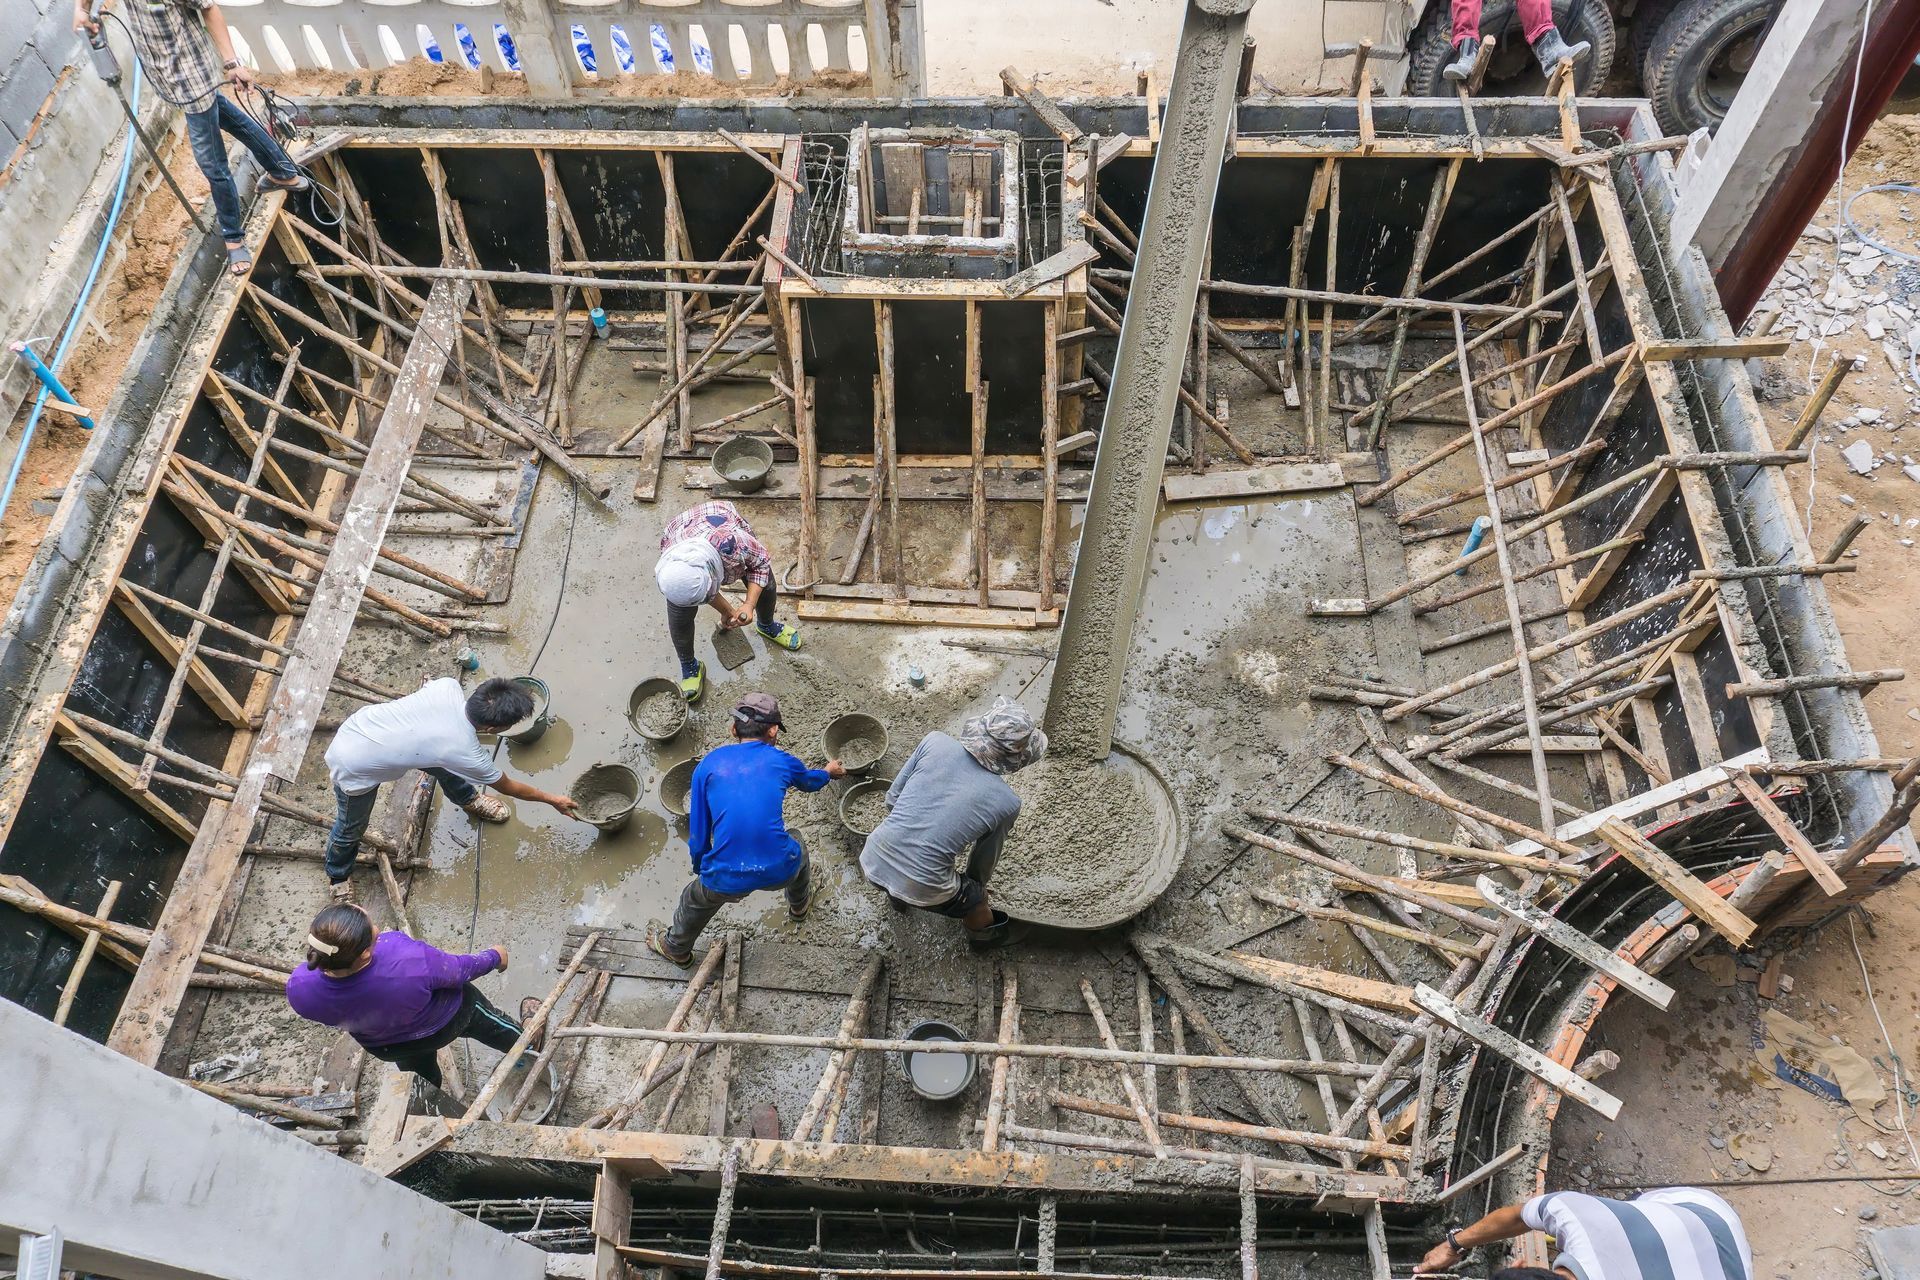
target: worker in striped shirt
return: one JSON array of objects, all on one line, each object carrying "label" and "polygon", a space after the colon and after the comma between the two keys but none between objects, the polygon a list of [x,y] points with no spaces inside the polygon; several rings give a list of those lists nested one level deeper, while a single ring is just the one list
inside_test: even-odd
[{"label": "worker in striped shirt", "polygon": [[1626,1201],[1573,1192],[1553,1192],[1495,1210],[1471,1225],[1448,1232],[1415,1269],[1415,1275],[1452,1271],[1471,1249],[1538,1230],[1551,1237],[1557,1250],[1552,1268],[1512,1267],[1494,1271],[1491,1280],[1752,1280],[1752,1254],[1738,1216],[1725,1199],[1699,1188],[1678,1187],[1651,1191]]},{"label": "worker in striped shirt", "polygon": [[[753,623],[765,639],[791,652],[801,647],[798,629],[775,619],[776,590],[771,555],[732,502],[708,501],[687,510],[667,524],[660,542],[662,553],[655,567],[656,583],[667,601],[669,632],[681,667],[680,690],[688,702],[697,701],[704,691],[706,667],[694,657],[694,625],[701,603],[709,604],[721,615],[723,628],[734,629]],[[735,583],[745,584],[745,601],[737,606],[720,588]]]}]

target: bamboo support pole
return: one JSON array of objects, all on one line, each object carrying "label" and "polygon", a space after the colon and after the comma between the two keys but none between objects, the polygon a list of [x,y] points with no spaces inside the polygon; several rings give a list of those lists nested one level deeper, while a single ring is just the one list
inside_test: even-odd
[{"label": "bamboo support pole", "polygon": [[[1454,264],[1426,279],[1421,287],[1429,289],[1435,288],[1481,260],[1516,237],[1531,229],[1552,210],[1544,205],[1514,226],[1494,237]],[[1354,324],[1343,337],[1348,342],[1357,341],[1375,324],[1393,313],[1393,308],[1381,307]]]},{"label": "bamboo support pole", "polygon": [[[1597,621],[1524,651],[1528,662],[1541,662],[1609,631],[1629,623],[1692,595],[1698,584],[1681,583]],[[1389,721],[1399,720],[1416,711],[1512,673],[1521,660],[1517,655],[1457,679],[1386,710],[1382,716]]]},{"label": "bamboo support pole", "polygon": [[[1463,161],[1456,157],[1440,167],[1436,172],[1401,294],[1408,297],[1417,296],[1421,288],[1421,277],[1442,217],[1449,202]],[[1401,310],[1395,313],[1394,333],[1382,382],[1389,389],[1396,383],[1410,323],[1415,313]],[[1390,393],[1377,401],[1370,433],[1370,448],[1378,450],[1394,399]],[[1463,378],[1471,378],[1471,371],[1463,358],[1461,365]],[[1330,326],[1323,343],[1331,346]],[[1453,314],[1457,326],[1459,314],[1456,310]]]},{"label": "bamboo support pole", "polygon": [[[1634,683],[1550,712],[1538,719],[1537,723],[1542,726],[1549,726],[1590,714],[1648,694],[1670,683],[1672,678],[1663,675]],[[1451,757],[1467,756],[1490,750],[1528,732],[1523,726],[1495,731],[1480,737],[1458,742],[1448,748],[1445,754]]]},{"label": "bamboo support pole", "polygon": [[[667,1052],[667,1043],[663,1041],[654,1045],[635,1085],[622,1101],[588,1119],[582,1128],[605,1127],[616,1131],[625,1127],[637,1109]],[[668,1021],[666,1034],[677,1034],[702,990],[709,981],[729,947],[729,935],[723,935],[710,946],[707,954],[688,982]],[[594,1033],[599,1028],[571,1028],[555,1033],[563,1035],[581,1035]],[[722,1043],[713,1033],[705,1033],[696,1043]]]},{"label": "bamboo support pole", "polygon": [[[1019,1058],[1056,1059],[1098,1063],[1218,1069],[1236,1072],[1310,1074],[1317,1072],[1356,1078],[1372,1075],[1376,1068],[1351,1064],[1243,1055],[1182,1055],[1115,1048],[984,1041],[941,1042],[940,1052],[987,1058],[1002,1054]],[[855,1037],[846,1038],[782,1033],[706,1032],[594,1025],[557,1030],[562,1037],[636,1039],[668,1044],[703,1044],[894,1053],[925,1051],[926,1041],[891,1038]]]},{"label": "bamboo support pole", "polygon": [[1576,226],[1561,175],[1556,174],[1549,177],[1549,187],[1561,227],[1564,247],[1570,264],[1577,293],[1580,313],[1586,333],[1590,358],[1597,363],[1603,358],[1603,349]]},{"label": "bamboo support pole", "polygon": [[[613,449],[622,449],[672,408],[682,394],[694,389],[703,372],[712,361],[722,353],[723,345],[750,316],[758,313],[764,304],[763,300],[755,300],[724,326],[666,391],[645,411],[631,428],[613,444]],[[715,371],[715,375],[730,371],[773,348],[775,340],[769,335],[751,344],[721,363]]]},{"label": "bamboo support pole", "polygon": [[[1410,1149],[1395,1144],[1333,1136],[1308,1130],[1278,1128],[1161,1110],[1156,1117],[1158,1125],[1213,1135],[1273,1142],[1316,1150],[1386,1159],[1404,1159]],[[1129,1107],[1104,1102],[1056,1089],[1049,1092],[1052,1105],[1062,1110],[1117,1120],[1134,1120],[1134,1115]]]},{"label": "bamboo support pole", "polygon": [[1775,679],[1757,679],[1726,683],[1726,695],[1731,698],[1780,697],[1789,694],[1832,688],[1865,689],[1883,683],[1905,679],[1904,669],[1893,668],[1864,671],[1791,676]]},{"label": "bamboo support pole", "polygon": [[1487,448],[1486,437],[1479,425],[1477,405],[1471,384],[1471,364],[1465,349],[1465,329],[1456,311],[1452,319],[1458,366],[1477,466],[1482,481],[1496,563],[1518,661],[1517,666],[1525,720],[1524,734],[1528,739],[1542,828],[1552,830],[1556,823],[1551,801],[1551,781],[1542,740],[1541,719],[1532,661],[1527,656],[1527,640],[1498,489]]},{"label": "bamboo support pole", "polygon": [[[838,1080],[845,1072],[851,1059],[851,1051],[839,1050],[831,1054],[813,1093],[794,1125],[793,1140],[808,1141]],[[883,959],[877,955],[869,961],[855,983],[835,1039],[844,1041],[852,1037],[865,1026],[869,998],[883,966]]]},{"label": "bamboo support pole", "polygon": [[[1165,1155],[1164,1144],[1156,1123],[1148,1109],[1131,1072],[1125,1064],[1116,1067],[1125,1094],[1144,1136],[1158,1158]],[[1089,980],[1082,978],[1080,988],[1084,1000],[1092,1017],[1101,1041],[1108,1050],[1118,1052],[1119,1048],[1101,1004]]]},{"label": "bamboo support pole", "polygon": [[[1329,407],[1331,392],[1331,354],[1334,320],[1337,250],[1340,217],[1342,164],[1336,159],[1333,164],[1328,187],[1326,254],[1325,265],[1326,296],[1322,310],[1318,396],[1315,418],[1319,423],[1330,424]],[[1336,448],[1339,442],[1329,439],[1321,443],[1326,448]]]},{"label": "bamboo support pole", "polygon": [[[1491,487],[1496,491],[1503,491],[1593,456],[1608,447],[1609,441],[1598,439],[1586,442],[1574,449],[1508,473],[1493,480]],[[1397,523],[1405,526],[1423,517],[1478,498],[1485,498],[1486,486],[1474,485],[1452,492],[1396,514]]]},{"label": "bamboo support pole", "polygon": [[[716,433],[721,429],[787,403],[787,397],[777,393],[774,397],[694,427],[692,434],[695,438]],[[767,428],[789,444],[797,444],[796,437],[775,425],[767,423]]]},{"label": "bamboo support pole", "polygon": [[[153,930],[123,924],[70,908],[17,888],[0,879],[0,903],[78,930],[92,931],[127,947],[144,949],[153,942]],[[254,960],[236,958],[232,949],[208,944],[199,951],[198,964],[250,979],[283,986],[291,971],[285,967],[269,967]]]},{"label": "bamboo support pole", "polygon": [[[1176,1104],[1181,1114],[1193,1114],[1193,1104],[1190,1073],[1186,1067],[1176,1067],[1173,1072]],[[1176,1004],[1169,1012],[1169,1027],[1172,1051],[1177,1055],[1185,1055],[1185,1016]]]},{"label": "bamboo support pole", "polygon": [[[1397,310],[1456,312],[1466,316],[1481,316],[1510,319],[1542,314],[1529,308],[1502,304],[1465,303],[1428,299],[1352,293],[1327,289],[1296,288],[1289,286],[1253,284],[1212,279],[1202,281],[1198,287],[1217,294],[1296,300],[1305,303],[1375,307]],[[1131,280],[1131,270],[1114,268],[1092,268],[1090,274],[1098,278],[1123,282]],[[1546,318],[1559,318],[1560,312],[1544,312]]]},{"label": "bamboo support pole", "polygon": [[689,281],[635,280],[564,273],[495,270],[467,267],[433,267],[408,264],[390,265],[378,268],[384,275],[406,279],[466,281],[478,284],[502,283],[595,289],[611,293],[634,292],[656,292],[672,295],[712,295],[729,297],[762,293],[758,286],[698,283]]},{"label": "bamboo support pole", "polygon": [[586,936],[554,985],[522,1027],[514,1043],[503,1055],[484,1085],[468,1106],[462,1117],[462,1123],[470,1123],[484,1116],[487,1108],[503,1086],[523,1053],[546,1026],[551,1013],[603,934],[597,931]]},{"label": "bamboo support pole", "polygon": [[1578,859],[1583,855],[1578,847],[1551,834],[1500,814],[1464,802],[1436,788],[1423,786],[1345,755],[1327,757],[1330,761],[1404,793],[1506,832],[1520,839],[1532,840],[1543,848],[1553,850],[1570,859]]},{"label": "bamboo support pole", "polygon": [[1785,449],[1798,450],[1817,425],[1820,417],[1838,389],[1846,374],[1853,369],[1855,357],[1837,354],[1825,371],[1820,382],[1802,410],[1782,443]]},{"label": "bamboo support pole", "polygon": [[[1169,1146],[1160,1151],[1142,1141],[1009,1124],[1005,1129],[1005,1136],[1016,1141],[1162,1159],[1170,1158],[1200,1163],[1239,1166],[1243,1159],[1251,1159],[1257,1169],[1324,1178],[1338,1175],[1340,1171],[1324,1165],[1315,1166],[1199,1148]],[[992,1273],[953,1273],[957,1276],[967,1274],[985,1277]],[[1012,1275],[1005,1280],[1016,1280]]]},{"label": "bamboo support pole", "polygon": [[1887,811],[1835,858],[1832,865],[1836,874],[1843,874],[1878,849],[1881,843],[1905,826],[1920,803],[1920,756],[1904,764],[1892,777],[1894,797]]},{"label": "bamboo support pole", "polygon": [[739,1143],[729,1143],[722,1158],[720,1186],[714,1209],[709,1247],[706,1261],[705,1280],[720,1280],[724,1273],[723,1262],[737,1187],[740,1156]]},{"label": "bamboo support pole", "polygon": [[1458,957],[1478,957],[1480,948],[1438,934],[1410,928],[1390,921],[1383,921],[1341,908],[1320,905],[1264,887],[1254,887],[1249,893],[1259,901],[1312,918],[1349,925],[1369,931],[1403,939]]},{"label": "bamboo support pole", "polygon": [[[1153,1052],[1157,1047],[1150,978],[1143,968],[1135,972],[1135,999],[1137,1028],[1142,1051]],[[1150,1064],[1142,1068],[1143,1091],[1149,1110],[1157,1112],[1160,1108],[1157,1067]]]},{"label": "bamboo support pole", "polygon": [[[683,1052],[678,1072],[670,1070],[662,1078],[671,1077],[674,1082],[658,1117],[651,1127],[658,1131],[670,1130],[674,1116],[690,1082],[696,1062],[695,1054]],[[720,991],[711,986],[706,994],[706,1004],[701,1019],[700,1030],[711,1030],[716,1023],[721,1002]]]},{"label": "bamboo support pole", "polygon": [[1244,956],[1240,953],[1218,956],[1175,942],[1162,940],[1159,945],[1189,963],[1253,985],[1265,987],[1287,997],[1305,1000],[1380,1029],[1388,1034],[1403,1034],[1409,1025],[1404,1019],[1301,981],[1297,982],[1284,975],[1298,970],[1276,972],[1255,965],[1262,957]]},{"label": "bamboo support pole", "polygon": [[[1537,801],[1537,794],[1531,789],[1438,753],[1426,757],[1425,763],[1448,773],[1465,778],[1531,803]],[[1584,816],[1585,811],[1554,797],[1550,802],[1556,814],[1568,819]]]},{"label": "bamboo support pole", "polygon": [[1468,446],[1477,435],[1491,432],[1549,403],[1570,388],[1594,377],[1631,357],[1637,348],[1626,346],[1533,393],[1514,405],[1444,443],[1428,454],[1404,467],[1363,495],[1362,505],[1369,505]]},{"label": "bamboo support pole", "polygon": [[1222,825],[1223,835],[1270,851],[1282,853],[1325,871],[1340,879],[1352,881],[1371,891],[1405,901],[1484,934],[1496,933],[1499,926],[1485,917],[1383,877],[1376,876],[1348,862],[1263,834],[1233,823]]},{"label": "bamboo support pole", "polygon": [[[1300,1032],[1303,1044],[1309,1056],[1316,1058],[1326,1057],[1312,1020],[1312,1010],[1305,1000],[1296,996],[1291,998],[1290,1005]],[[1324,1115],[1329,1123],[1339,1112],[1330,1078],[1318,1075],[1314,1080]],[[1356,1163],[1351,1151],[1341,1150],[1336,1152],[1337,1161],[1345,1168],[1354,1168]]]},{"label": "bamboo support pole", "polygon": [[[990,1152],[998,1149],[1001,1130],[1009,1093],[1009,1081],[1012,1058],[1001,1053],[994,1058],[981,1150]],[[1017,1040],[1020,1015],[1016,966],[1005,966],[1002,978],[1002,1004],[997,1039],[1000,1044],[1011,1044]],[[1150,1045],[1142,1046],[1150,1051]]]},{"label": "bamboo support pole", "polygon": [[[1468,344],[1469,352],[1496,340],[1522,322],[1558,315],[1546,308],[1574,290],[1570,281],[1524,307],[1506,309],[1511,312],[1476,334]],[[1449,352],[1399,382],[1381,394],[1399,397],[1448,368],[1457,357]],[[1369,405],[1350,413],[1345,425],[1358,426],[1372,412],[1373,406]],[[1436,309],[1432,302],[1418,301],[1417,305],[1426,310]],[[1596,275],[1603,269],[1603,264],[1593,268]]]},{"label": "bamboo support pole", "polygon": [[[56,1026],[65,1026],[80,986],[101,943],[102,935],[98,929],[88,929],[62,989],[52,1020]],[[100,919],[108,918],[121,891],[122,882],[118,879],[109,881],[100,901],[93,914]]]},{"label": "bamboo support pole", "polygon": [[1447,858],[1482,862],[1551,874],[1577,882],[1586,878],[1589,873],[1585,869],[1549,859],[1417,837],[1394,831],[1370,828],[1334,820],[1250,805],[1245,812],[1259,820],[1329,835],[1335,835],[1410,852],[1424,852]]},{"label": "bamboo support pole", "polygon": [[337,1117],[316,1112],[280,1101],[247,1093],[243,1088],[231,1088],[226,1085],[184,1078],[181,1082],[202,1093],[243,1109],[262,1112],[312,1128],[324,1130],[343,1130],[346,1123]]},{"label": "bamboo support pole", "polygon": [[[1631,547],[1644,540],[1644,534],[1635,533],[1624,537],[1614,538],[1583,550],[1562,555],[1533,567],[1516,571],[1512,581],[1523,582]],[[1501,589],[1503,579],[1490,579],[1413,606],[1415,616],[1424,616]],[[1496,630],[1507,630],[1507,622],[1494,624]],[[1533,622],[1554,614],[1542,614],[1528,619]],[[1562,606],[1556,612],[1565,612]]]}]

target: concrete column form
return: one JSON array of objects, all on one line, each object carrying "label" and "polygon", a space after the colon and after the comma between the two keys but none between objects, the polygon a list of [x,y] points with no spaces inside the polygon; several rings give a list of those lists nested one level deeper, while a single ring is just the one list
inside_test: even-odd
[{"label": "concrete column form", "polygon": [[[572,96],[574,80],[572,64],[575,56],[572,50],[570,33],[564,33],[548,0],[501,0],[503,17],[514,38],[516,52],[531,94],[535,98],[568,98]],[[604,55],[611,61],[612,50],[609,44]]]},{"label": "concrete column form", "polygon": [[1730,111],[1710,145],[1701,168],[1683,188],[1670,231],[1673,245],[1697,244],[1714,271],[1725,310],[1736,326],[1742,323],[1806,225],[1818,212],[1848,155],[1856,149],[1920,50],[1920,0],[1785,0]]},{"label": "concrete column form", "polygon": [[19,1233],[62,1232],[67,1268],[133,1280],[217,1277],[223,1280],[339,1280],[346,1276],[401,1280],[542,1280],[546,1254],[319,1147],[315,1147],[6,1001],[0,1001],[0,1153],[0,1254],[12,1252]]}]

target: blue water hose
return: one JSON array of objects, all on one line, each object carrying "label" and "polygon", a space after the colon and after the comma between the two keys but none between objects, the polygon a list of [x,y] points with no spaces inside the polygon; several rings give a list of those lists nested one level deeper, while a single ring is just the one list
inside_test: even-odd
[{"label": "blue water hose", "polygon": [[[1475,518],[1461,553],[1461,559],[1471,556],[1482,544],[1487,533],[1491,527],[1491,519],[1484,514]],[[1456,577],[1464,575],[1470,566],[1464,564],[1454,571]]]},{"label": "blue water hose", "polygon": [[[91,293],[122,213],[138,139],[130,120],[126,137],[122,164],[111,209],[82,289],[51,358],[44,367],[57,374],[81,325]],[[4,518],[51,390],[43,382],[27,419],[19,445],[0,494],[0,519]],[[138,114],[142,79],[140,63],[135,59],[131,87],[131,103],[134,116]]]}]

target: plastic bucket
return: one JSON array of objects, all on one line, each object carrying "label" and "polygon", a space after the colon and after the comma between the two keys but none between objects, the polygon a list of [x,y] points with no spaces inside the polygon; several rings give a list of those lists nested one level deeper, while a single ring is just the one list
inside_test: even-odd
[{"label": "plastic bucket", "polygon": [[736,492],[749,493],[762,489],[768,481],[773,463],[772,448],[766,441],[753,436],[736,435],[723,442],[715,449],[711,462],[712,469],[718,477]]},{"label": "plastic bucket", "polygon": [[[689,720],[689,707],[676,681],[663,677],[653,677],[641,682],[630,695],[628,714],[629,723],[639,736],[655,743],[664,743],[678,735]],[[672,709],[670,713],[664,711],[670,703]]]},{"label": "plastic bucket", "polygon": [[[559,1076],[557,1064],[550,1060],[529,1094],[528,1099],[518,1118],[520,1123],[543,1124],[551,1117],[559,1091]],[[507,1109],[525,1084],[537,1055],[528,1050],[513,1066],[501,1088],[487,1106],[487,1119],[503,1122]]]},{"label": "plastic bucket", "polygon": [[670,813],[682,819],[688,817],[690,810],[690,794],[693,773],[698,763],[698,757],[677,764],[665,771],[659,782],[658,791],[661,804]]},{"label": "plastic bucket", "polygon": [[838,759],[849,773],[866,774],[883,759],[888,747],[888,734],[881,722],[871,715],[855,712],[836,717],[825,728],[821,739],[828,759]]},{"label": "plastic bucket", "polygon": [[572,785],[571,794],[579,805],[578,816],[605,834],[612,834],[624,828],[630,819],[641,795],[641,783],[638,775],[629,767],[617,764],[596,764],[584,772]]},{"label": "plastic bucket", "polygon": [[[892,779],[866,778],[847,787],[839,798],[838,811],[841,822],[847,833],[857,841],[863,841],[878,825],[886,810],[884,796],[892,784]],[[874,816],[876,803],[875,796],[880,798],[877,804],[879,816]]]},{"label": "plastic bucket", "polygon": [[[902,1052],[900,1067],[904,1078],[916,1094],[930,1101],[948,1101],[962,1094],[972,1082],[978,1068],[973,1056],[930,1050]],[[962,1042],[966,1037],[956,1026],[937,1020],[927,1020],[914,1025],[904,1035],[903,1039],[928,1042],[930,1046],[945,1042]]]},{"label": "plastic bucket", "polygon": [[550,689],[543,680],[529,675],[513,677],[513,682],[527,690],[534,700],[534,709],[530,717],[509,728],[500,736],[517,745],[528,745],[538,741],[552,724]]}]

